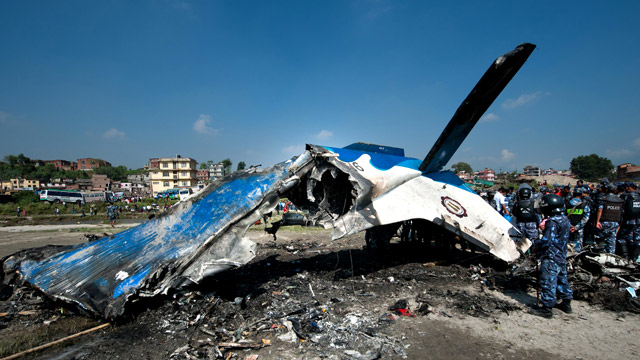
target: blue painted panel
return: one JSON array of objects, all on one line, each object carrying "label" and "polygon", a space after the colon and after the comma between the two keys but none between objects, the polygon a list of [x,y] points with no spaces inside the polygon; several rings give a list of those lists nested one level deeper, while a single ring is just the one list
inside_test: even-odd
[{"label": "blue painted panel", "polygon": [[384,171],[396,166],[400,166],[417,170],[417,168],[420,164],[419,160],[402,156],[389,155],[385,154],[366,152],[350,149],[325,147],[325,149],[337,154],[340,161],[347,162],[352,162],[356,160],[365,153],[371,157],[370,164],[378,170]]}]

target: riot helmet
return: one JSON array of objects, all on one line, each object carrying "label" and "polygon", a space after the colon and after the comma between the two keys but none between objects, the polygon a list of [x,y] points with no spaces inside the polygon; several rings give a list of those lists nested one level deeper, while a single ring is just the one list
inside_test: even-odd
[{"label": "riot helmet", "polygon": [[559,196],[554,194],[546,194],[541,198],[540,207],[541,210],[544,215],[562,214],[564,211],[564,203],[563,199]]},{"label": "riot helmet", "polygon": [[524,187],[519,189],[518,194],[520,198],[520,199],[527,200],[531,198],[531,188]]}]

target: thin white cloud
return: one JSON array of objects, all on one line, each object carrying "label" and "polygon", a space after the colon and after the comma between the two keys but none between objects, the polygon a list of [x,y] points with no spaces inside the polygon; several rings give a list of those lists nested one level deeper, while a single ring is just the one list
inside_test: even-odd
[{"label": "thin white cloud", "polygon": [[516,99],[508,99],[502,103],[502,108],[507,109],[513,109],[526,104],[532,102],[541,97],[550,95],[550,92],[535,91],[537,92],[526,94],[522,94]]},{"label": "thin white cloud", "polygon": [[333,132],[326,130],[321,130],[319,133],[314,136],[316,138],[320,140],[326,140],[332,137],[333,136]]},{"label": "thin white cloud", "polygon": [[638,138],[634,140],[633,145],[638,148],[640,148],[640,138]]},{"label": "thin white cloud", "polygon": [[110,128],[102,134],[103,139],[110,140],[120,140],[125,138],[126,134],[123,132],[115,128]]},{"label": "thin white cloud", "polygon": [[605,152],[606,156],[612,158],[620,158],[625,156],[629,156],[634,154],[634,152],[628,149],[606,149]]},{"label": "thin white cloud", "polygon": [[207,124],[211,123],[211,116],[206,114],[201,114],[194,124],[193,127],[196,132],[202,134],[216,134],[218,133],[218,129],[214,129]]},{"label": "thin white cloud", "polygon": [[485,115],[480,119],[480,122],[494,122],[499,120],[500,118],[500,117],[493,113],[489,113]]},{"label": "thin white cloud", "polygon": [[304,145],[291,145],[282,149],[282,153],[292,155],[296,155],[301,154],[304,150]]},{"label": "thin white cloud", "polygon": [[503,149],[501,152],[501,159],[504,161],[508,161],[514,159],[516,155],[508,150],[507,149]]}]

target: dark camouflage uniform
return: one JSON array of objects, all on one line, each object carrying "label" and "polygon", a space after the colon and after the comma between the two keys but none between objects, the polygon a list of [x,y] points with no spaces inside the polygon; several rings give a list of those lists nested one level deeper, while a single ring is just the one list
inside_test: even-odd
[{"label": "dark camouflage uniform", "polygon": [[567,276],[566,264],[567,246],[569,239],[571,225],[565,214],[556,214],[549,218],[546,223],[543,237],[535,244],[537,258],[541,261],[540,273],[541,301],[542,305],[548,308],[554,307],[558,298],[564,300],[572,300],[573,294]]},{"label": "dark camouflage uniform", "polygon": [[517,222],[517,226],[521,233],[522,233],[529,239],[533,242],[535,242],[538,238],[538,223],[536,222]]},{"label": "dark camouflage uniform", "polygon": [[633,223],[626,222],[622,225],[618,235],[618,242],[626,242],[629,251],[629,255],[632,260],[636,262],[640,262],[640,257],[637,253],[640,246],[640,223],[636,220],[634,220],[635,224]]},{"label": "dark camouflage uniform", "polygon": [[602,227],[599,230],[599,235],[601,240],[604,241],[604,248],[605,252],[613,254],[615,253],[616,245],[617,231],[619,226],[618,222],[608,221],[601,222]]},{"label": "dark camouflage uniform", "polygon": [[[618,243],[626,243],[629,254],[629,258],[633,261],[640,262],[640,219],[629,215],[623,212],[623,219],[618,236]],[[626,196],[637,195],[636,191],[626,194]]]}]

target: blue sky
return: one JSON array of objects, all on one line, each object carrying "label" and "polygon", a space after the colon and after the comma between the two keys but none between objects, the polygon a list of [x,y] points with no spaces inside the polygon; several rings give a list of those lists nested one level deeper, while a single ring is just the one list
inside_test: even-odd
[{"label": "blue sky", "polygon": [[567,170],[572,157],[594,153],[611,159],[615,165],[625,162],[640,163],[640,1],[463,1],[449,2],[364,0],[350,1],[27,1],[0,1],[0,156],[23,153],[30,158],[49,160],[94,157],[131,168],[141,168],[151,157],[188,156],[200,161],[228,159],[267,166],[301,153],[305,143],[342,147],[358,140],[405,148],[407,156],[423,159],[461,102],[496,57],[523,42],[536,43],[537,49],[481,120],[448,165],[465,160],[475,169],[520,170],[528,164]]}]

